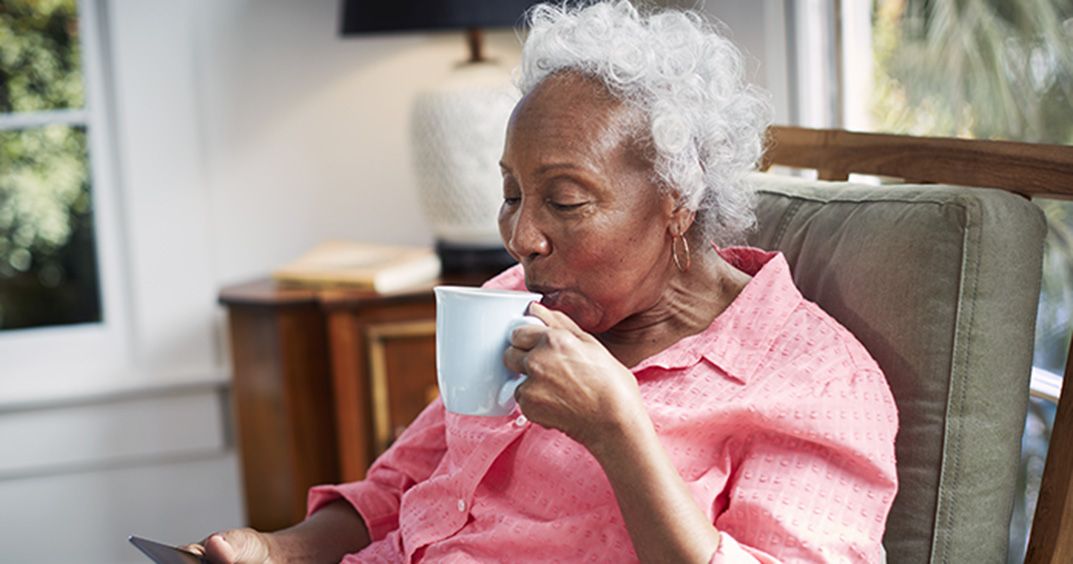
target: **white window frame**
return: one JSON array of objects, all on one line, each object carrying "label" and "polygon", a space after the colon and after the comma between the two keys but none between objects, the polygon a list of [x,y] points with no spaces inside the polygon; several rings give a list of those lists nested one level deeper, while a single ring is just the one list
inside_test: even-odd
[{"label": "white window frame", "polygon": [[108,64],[103,0],[79,0],[79,39],[82,51],[82,69],[86,100],[84,109],[0,115],[0,124],[6,129],[18,129],[55,123],[87,126],[88,152],[102,318],[101,322],[0,331],[0,403],[76,393],[81,390],[98,390],[102,382],[112,381],[131,364],[131,321],[121,238],[123,219],[119,212],[120,189],[118,183],[112,114],[107,86]]},{"label": "white window frame", "polygon": [[840,94],[842,128],[858,131],[874,131],[870,108],[871,98],[874,87],[874,64],[872,26],[873,5],[871,1],[851,0],[847,1],[837,0],[840,14],[839,23],[840,32],[842,76]]},{"label": "white window frame", "polygon": [[839,36],[836,32],[836,11],[839,0],[798,0],[786,2],[788,25],[791,36],[787,43],[788,54],[787,59],[791,67],[789,74],[791,99],[790,120],[793,125],[816,128],[840,127],[841,123],[841,112],[838,88],[838,67],[835,56],[838,48]]}]

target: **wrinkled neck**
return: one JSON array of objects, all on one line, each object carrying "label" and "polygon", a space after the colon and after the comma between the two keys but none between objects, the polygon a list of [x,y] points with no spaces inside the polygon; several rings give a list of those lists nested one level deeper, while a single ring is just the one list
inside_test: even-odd
[{"label": "wrinkled neck", "polygon": [[596,336],[601,342],[620,362],[629,367],[669,347],[683,338],[702,332],[729,306],[752,278],[728,263],[713,250],[695,254],[688,272],[678,272],[669,282],[666,289],[654,305],[625,319],[609,330]]}]

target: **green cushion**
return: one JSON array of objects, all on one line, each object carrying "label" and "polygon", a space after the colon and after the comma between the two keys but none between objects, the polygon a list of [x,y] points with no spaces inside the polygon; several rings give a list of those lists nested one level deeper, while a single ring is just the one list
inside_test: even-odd
[{"label": "green cushion", "polygon": [[900,429],[896,445],[900,486],[888,522],[884,543],[890,562],[997,562],[1005,560],[1029,384],[1045,222],[1039,207],[1017,195],[997,190],[930,185],[873,186],[801,180],[758,173],[751,178],[759,190],[758,229],[749,239],[752,245],[785,253],[802,294],[819,304],[858,337],[885,371],[899,409]]}]

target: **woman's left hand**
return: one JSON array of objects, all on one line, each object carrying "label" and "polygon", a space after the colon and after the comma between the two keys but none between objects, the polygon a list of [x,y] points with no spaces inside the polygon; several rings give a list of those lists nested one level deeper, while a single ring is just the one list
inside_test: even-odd
[{"label": "woman's left hand", "polygon": [[515,398],[520,408],[528,419],[543,426],[560,430],[592,451],[615,438],[629,422],[646,415],[635,376],[614,357],[596,338],[580,329],[568,316],[533,302],[528,313],[544,322],[547,326],[525,325],[514,330],[503,359],[508,369],[528,375],[528,379],[516,389]]}]

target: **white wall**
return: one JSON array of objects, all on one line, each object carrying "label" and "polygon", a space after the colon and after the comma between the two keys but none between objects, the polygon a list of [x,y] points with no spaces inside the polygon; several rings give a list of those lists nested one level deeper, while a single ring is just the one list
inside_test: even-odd
[{"label": "white wall", "polygon": [[774,124],[790,124],[788,71],[787,59],[788,39],[785,0],[659,0],[660,5],[690,9],[696,7],[705,15],[724,24],[723,30],[746,56],[746,77],[748,81],[767,90],[771,95]]},{"label": "white wall", "polygon": [[[416,91],[441,79],[466,55],[461,33],[345,38],[336,35],[336,2],[233,1],[201,3],[199,54],[203,73],[198,98],[201,102],[205,158],[215,239],[212,262],[219,280],[230,281],[259,276],[329,236],[381,242],[429,244],[433,239],[421,216],[409,155],[408,113]],[[508,73],[517,61],[519,46],[513,32],[490,33],[488,49]]]},{"label": "white wall", "polygon": [[[0,399],[0,543],[6,551],[0,562],[102,562],[139,561],[124,539],[132,532],[176,543],[194,540],[216,528],[242,524],[241,489],[223,401],[228,371],[223,314],[214,301],[220,286],[260,276],[321,240],[336,237],[395,243],[431,243],[431,234],[421,217],[408,150],[408,109],[418,90],[441,79],[465,54],[460,34],[389,36],[344,39],[337,36],[337,0],[103,0],[116,155],[114,208],[101,215],[114,221],[121,262],[109,275],[122,277],[130,338],[128,366],[90,384],[77,385],[77,372],[37,395],[28,391],[15,401]],[[758,61],[756,80],[774,90],[777,113],[785,97],[784,30],[779,1],[755,3],[709,1],[705,9],[729,25],[736,40]],[[512,68],[520,50],[512,31],[490,34],[488,50]]]},{"label": "white wall", "polygon": [[0,442],[6,455],[0,460],[0,545],[4,546],[0,561],[16,563],[57,562],[113,563],[145,561],[125,540],[131,534],[175,542],[201,539],[209,531],[241,523],[240,484],[233,447],[227,443],[220,394],[194,386],[162,393],[144,393],[43,407],[0,411]]}]

